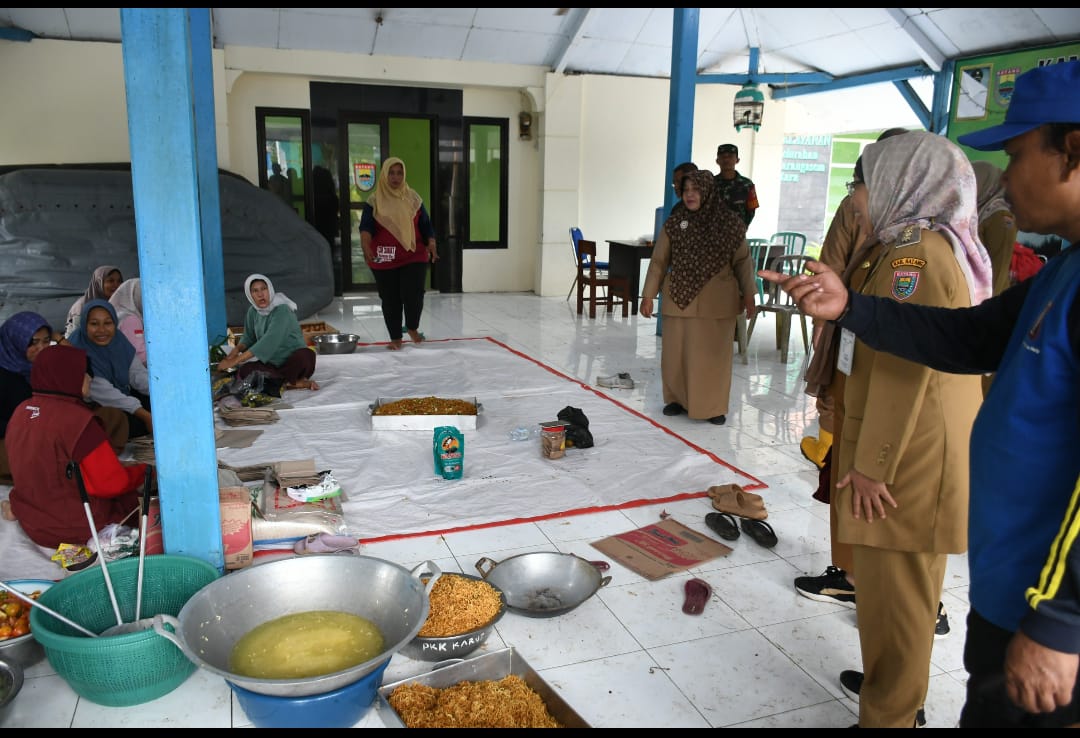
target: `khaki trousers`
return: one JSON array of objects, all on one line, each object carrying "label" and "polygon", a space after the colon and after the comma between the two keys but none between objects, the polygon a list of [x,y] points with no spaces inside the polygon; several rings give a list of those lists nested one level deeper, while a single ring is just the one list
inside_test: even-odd
[{"label": "khaki trousers", "polygon": [[917,710],[925,703],[937,608],[940,599],[947,558],[946,554],[900,551],[853,545],[854,559],[858,573],[856,613],[863,664],[864,679],[859,695],[859,728],[914,728]]}]

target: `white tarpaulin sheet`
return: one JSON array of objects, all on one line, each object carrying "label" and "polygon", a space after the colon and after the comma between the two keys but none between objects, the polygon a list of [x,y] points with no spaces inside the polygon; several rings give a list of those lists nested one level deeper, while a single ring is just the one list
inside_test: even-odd
[{"label": "white tarpaulin sheet", "polygon": [[[380,346],[364,347],[351,355],[319,355],[315,376],[321,389],[286,392],[277,423],[256,427],[264,432],[247,448],[218,448],[218,460],[235,467],[314,458],[316,470],[331,470],[347,497],[343,505],[347,532],[365,540],[430,533],[660,502],[704,493],[711,485],[734,483],[753,488],[760,482],[618,402],[617,392],[584,385],[489,338],[430,341],[393,353]],[[379,398],[421,397],[476,398],[483,407],[475,430],[464,431],[464,478],[447,481],[435,473],[431,431],[373,430],[369,406]],[[544,459],[538,437],[518,442],[509,437],[514,427],[538,428],[539,423],[553,420],[567,405],[583,410],[596,445],[587,449],[569,448],[561,459]],[[43,556],[47,571],[17,571],[5,560],[5,576],[57,576],[58,567]],[[16,524],[0,522],[0,545],[6,553],[19,548],[11,530]],[[36,556],[42,553],[18,530],[17,535]]]}]

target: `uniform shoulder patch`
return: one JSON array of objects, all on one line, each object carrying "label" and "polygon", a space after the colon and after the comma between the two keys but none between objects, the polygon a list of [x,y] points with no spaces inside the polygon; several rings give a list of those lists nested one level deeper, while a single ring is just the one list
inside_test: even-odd
[{"label": "uniform shoulder patch", "polygon": [[896,269],[902,266],[921,269],[926,265],[926,261],[923,259],[915,257],[905,257],[896,259],[891,262],[891,268]]},{"label": "uniform shoulder patch", "polygon": [[921,241],[921,229],[916,225],[908,225],[903,230],[898,237],[894,248],[901,248],[917,244]]},{"label": "uniform shoulder patch", "polygon": [[920,273],[916,271],[902,271],[898,270],[894,272],[892,282],[892,294],[895,299],[902,301],[909,299],[915,293],[919,279]]}]

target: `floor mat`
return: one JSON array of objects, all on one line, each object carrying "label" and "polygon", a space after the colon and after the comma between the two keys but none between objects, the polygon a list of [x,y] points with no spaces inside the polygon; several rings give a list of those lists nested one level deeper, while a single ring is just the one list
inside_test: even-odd
[{"label": "floor mat", "polygon": [[[318,469],[331,469],[345,492],[344,509],[350,533],[366,541],[514,523],[700,496],[713,484],[736,483],[745,488],[761,488],[759,481],[608,396],[490,338],[425,341],[400,352],[388,352],[380,346],[360,347],[355,354],[319,356],[316,373],[321,389],[313,392],[290,391],[286,398],[291,407],[279,411],[279,417],[250,449],[219,449],[219,459],[234,466],[291,459],[314,458]],[[475,398],[482,407],[476,430],[465,430],[463,479],[447,481],[434,472],[431,431],[373,431],[369,406],[379,398],[419,397]],[[595,445],[587,449],[570,449],[559,459],[543,459],[539,437],[517,442],[510,437],[515,428],[552,421],[565,406],[580,408],[588,418]]]}]

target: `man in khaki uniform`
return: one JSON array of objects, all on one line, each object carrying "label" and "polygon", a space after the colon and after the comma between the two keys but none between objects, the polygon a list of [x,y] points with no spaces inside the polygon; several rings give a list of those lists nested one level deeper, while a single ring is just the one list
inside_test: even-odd
[{"label": "man in khaki uniform", "polygon": [[[966,552],[970,430],[982,398],[979,377],[944,373],[873,349],[841,333],[837,367],[845,375],[843,429],[833,448],[837,467],[838,539],[853,546],[854,569],[858,572],[857,616],[865,675],[860,694],[860,727],[914,727],[917,712],[925,700],[935,621],[948,554]],[[985,299],[990,293],[990,262],[977,237],[974,177],[959,148],[940,135],[913,132],[868,146],[861,160],[865,181],[854,188],[855,209],[869,218],[867,225],[877,242],[860,250],[849,270],[851,290],[900,302],[948,307],[966,307]]]}]

